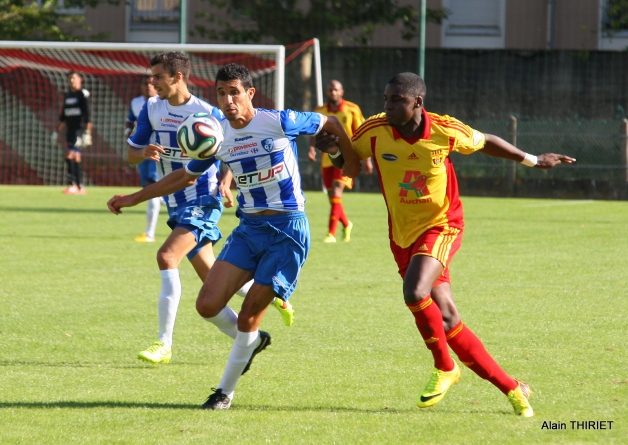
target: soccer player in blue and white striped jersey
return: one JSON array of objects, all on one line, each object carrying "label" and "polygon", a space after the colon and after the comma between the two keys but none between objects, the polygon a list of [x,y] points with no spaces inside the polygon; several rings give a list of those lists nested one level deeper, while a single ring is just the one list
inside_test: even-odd
[{"label": "soccer player in blue and white striped jersey", "polygon": [[[225,370],[219,384],[203,405],[203,409],[228,409],[231,405],[236,385],[241,375],[248,371],[254,357],[271,343],[271,336],[266,332],[258,330],[266,309],[276,297],[286,302],[295,289],[300,272],[308,253],[310,242],[309,226],[305,213],[305,202],[298,165],[295,138],[300,135],[313,135],[323,130],[339,137],[338,144],[345,160],[344,174],[351,177],[358,176],[361,167],[343,127],[335,117],[326,117],[320,113],[255,109],[252,104],[255,91],[248,68],[240,65],[230,64],[220,69],[216,76],[216,88],[219,106],[228,121],[222,123],[226,139],[215,156],[205,161],[192,161],[183,169],[177,170],[156,183],[131,195],[114,197],[107,204],[112,213],[119,213],[122,207],[132,206],[158,195],[178,190],[194,182],[200,175],[217,162],[224,161],[232,172],[239,191],[237,215],[240,219],[240,224],[227,239],[221,252],[206,279],[197,299],[197,310],[201,316],[235,339]],[[227,304],[234,292],[251,279],[255,281],[245,298],[240,313],[236,314]]]},{"label": "soccer player in blue and white striped jersey", "polygon": [[[154,363],[168,363],[171,358],[172,339],[177,310],[181,296],[181,284],[178,268],[180,262],[186,255],[200,278],[203,282],[215,261],[213,246],[222,236],[217,225],[223,209],[222,196],[228,199],[227,205],[233,205],[233,198],[229,189],[232,179],[231,171],[225,169],[224,174],[220,175],[220,163],[216,163],[198,176],[197,181],[182,190],[156,195],[165,197],[169,215],[168,224],[172,232],[158,251],[157,260],[161,277],[161,288],[158,303],[159,337],[151,346],[138,354],[137,358]],[[135,133],[129,138],[128,158],[130,162],[136,164],[148,159],[158,161],[162,176],[183,169],[191,161],[180,149],[176,141],[176,129],[189,113],[206,112],[221,120],[225,118],[219,109],[189,93],[187,85],[190,69],[189,57],[177,52],[157,54],[151,61],[151,82],[158,94],[146,101],[139,114]],[[292,322],[292,307],[279,308],[286,325]],[[244,297],[252,283],[243,283],[235,292]],[[288,314],[289,323],[285,322]]]}]

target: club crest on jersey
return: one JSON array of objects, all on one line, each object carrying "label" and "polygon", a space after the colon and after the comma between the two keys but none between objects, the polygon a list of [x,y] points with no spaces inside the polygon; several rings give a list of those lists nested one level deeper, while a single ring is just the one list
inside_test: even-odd
[{"label": "club crest on jersey", "polygon": [[[430,194],[430,192],[427,186],[427,182],[428,178],[419,171],[406,171],[404,175],[403,182],[399,183],[400,190],[399,194],[401,203],[416,204],[431,202],[432,198],[422,198]],[[412,194],[408,199],[409,192],[413,192],[416,199],[412,199]]]},{"label": "club crest on jersey", "polygon": [[435,166],[437,166],[441,164],[442,162],[442,156],[443,150],[439,150],[441,149],[437,150],[431,151],[432,164]]},{"label": "club crest on jersey", "polygon": [[194,207],[192,210],[191,215],[192,217],[199,218],[203,217],[204,213],[201,207]]},{"label": "club crest on jersey", "polygon": [[261,141],[261,144],[265,151],[266,150],[268,153],[272,152],[272,151],[274,147],[274,141],[272,138],[268,138]]}]

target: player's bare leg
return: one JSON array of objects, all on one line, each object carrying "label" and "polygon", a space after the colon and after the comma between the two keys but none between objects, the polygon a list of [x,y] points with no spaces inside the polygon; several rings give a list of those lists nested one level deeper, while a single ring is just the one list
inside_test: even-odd
[{"label": "player's bare leg", "polygon": [[[234,393],[235,387],[241,375],[248,370],[255,355],[265,349],[271,342],[270,335],[263,331],[257,331],[266,310],[276,296],[271,286],[264,286],[254,283],[245,298],[240,313],[237,318],[237,333],[221,382],[202,407],[206,409],[229,409]],[[217,261],[208,276],[197,300],[197,309],[200,315],[212,322],[223,314],[230,298],[236,288],[252,278],[252,273],[241,269],[225,261]]]}]

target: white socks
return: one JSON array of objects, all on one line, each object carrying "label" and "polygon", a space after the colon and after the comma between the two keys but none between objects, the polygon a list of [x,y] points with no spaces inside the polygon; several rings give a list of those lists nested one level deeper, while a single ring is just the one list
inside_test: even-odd
[{"label": "white socks", "polygon": [[170,269],[168,270],[160,270],[160,274],[162,283],[158,304],[159,334],[159,338],[166,346],[170,348],[172,344],[173,331],[178,307],[181,296],[181,283],[178,269]]},{"label": "white socks", "polygon": [[233,399],[234,390],[241,375],[259,342],[260,337],[258,329],[252,332],[244,332],[238,331],[231,351],[220,383],[218,387],[222,389],[223,394],[227,395],[231,399]]},{"label": "white socks", "polygon": [[226,306],[215,317],[205,318],[204,319],[212,323],[222,332],[230,337],[235,340],[238,332],[237,327],[237,313],[233,311],[230,307]]},{"label": "white socks", "polygon": [[146,216],[147,223],[145,232],[147,237],[155,239],[155,231],[158,218],[160,210],[160,198],[156,197],[158,198],[153,198],[147,201],[147,205]]},{"label": "white socks", "polygon": [[254,280],[250,280],[250,281],[243,285],[241,289],[237,291],[236,290],[236,295],[237,295],[244,298],[252,286]]}]

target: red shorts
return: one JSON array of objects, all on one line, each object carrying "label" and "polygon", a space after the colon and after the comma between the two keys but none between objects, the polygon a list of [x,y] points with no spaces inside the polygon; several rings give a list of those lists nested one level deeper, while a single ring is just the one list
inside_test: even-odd
[{"label": "red shorts", "polygon": [[416,255],[424,255],[432,257],[436,259],[443,264],[444,268],[443,272],[434,284],[434,287],[445,282],[450,284],[449,265],[461,244],[462,238],[462,230],[457,228],[438,226],[427,230],[411,245],[405,248],[401,248],[391,240],[391,249],[394,257],[399,269],[399,274],[404,278],[411,259]]},{"label": "red shorts", "polygon": [[322,168],[322,175],[324,187],[329,190],[333,188],[333,183],[338,182],[345,185],[345,187],[351,189],[353,185],[353,179],[342,175],[342,170],[332,166]]}]

